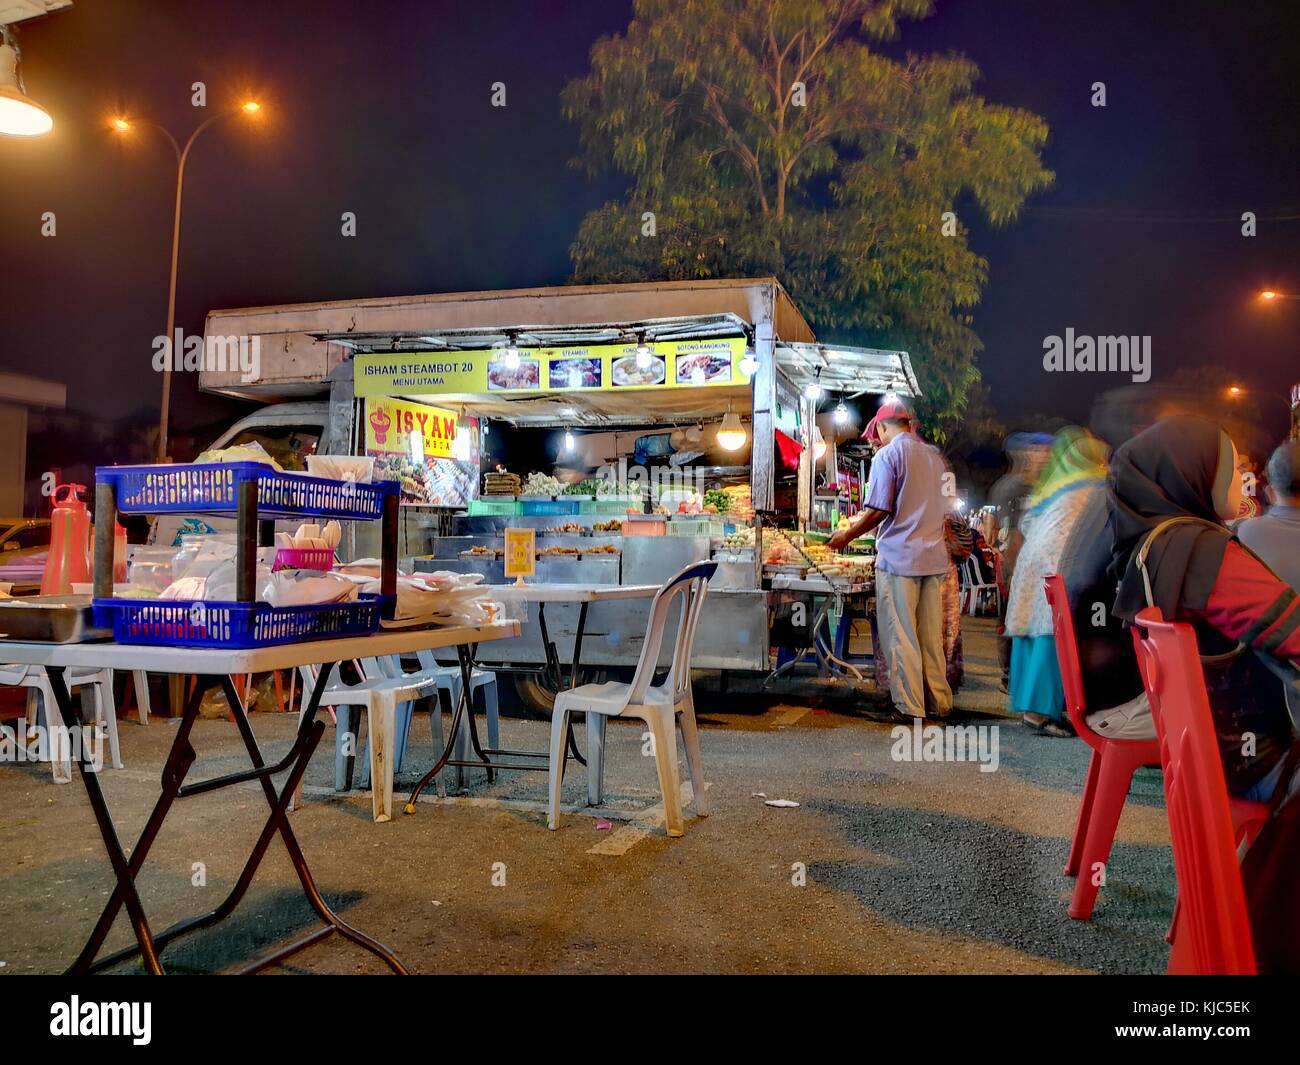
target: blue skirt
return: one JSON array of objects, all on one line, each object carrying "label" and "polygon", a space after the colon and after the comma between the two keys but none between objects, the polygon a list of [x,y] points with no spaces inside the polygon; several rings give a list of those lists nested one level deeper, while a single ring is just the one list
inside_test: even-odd
[{"label": "blue skirt", "polygon": [[1012,641],[1009,686],[1009,706],[1012,711],[1021,713],[1032,712],[1059,720],[1065,719],[1063,689],[1053,636],[1014,637]]}]

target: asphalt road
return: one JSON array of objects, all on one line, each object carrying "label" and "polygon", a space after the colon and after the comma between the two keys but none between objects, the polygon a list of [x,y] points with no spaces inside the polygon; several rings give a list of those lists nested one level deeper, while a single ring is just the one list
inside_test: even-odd
[{"label": "asphalt road", "polygon": [[[689,806],[686,836],[671,841],[663,833],[654,769],[634,722],[610,725],[606,807],[586,810],[582,768],[571,763],[560,830],[546,831],[544,774],[506,773],[490,786],[473,770],[467,796],[421,801],[416,814],[376,826],[365,793],[332,794],[332,726],[310,768],[305,806],[291,817],[320,886],[347,921],[382,940],[418,972],[1046,973],[1162,971],[1175,888],[1159,777],[1150,769],[1138,773],[1092,922],[1072,922],[1065,913],[1072,882],[1061,875],[1087,760],[1083,743],[1039,737],[1012,720],[985,713],[999,702],[986,631],[977,622],[967,640],[969,686],[959,701],[958,723],[992,727],[980,752],[988,759],[996,741],[997,769],[983,773],[978,762],[903,761],[890,725],[871,719],[877,704],[852,692],[807,694],[699,691],[710,816],[700,819]],[[61,971],[76,954],[112,888],[111,874],[80,783],[56,787],[44,765],[0,764],[0,975]],[[265,802],[256,784],[180,801],[149,857],[140,883],[153,928],[214,907],[234,882],[264,818]],[[166,948],[163,964],[176,971],[215,971],[309,931],[313,918],[277,843],[232,921]],[[134,840],[151,806],[175,722],[156,717],[147,728],[120,723],[125,769],[100,776],[124,840]],[[190,780],[245,765],[233,724],[205,719],[194,730],[200,758]],[[280,972],[382,972],[382,964],[342,942],[330,941],[292,959]],[[295,722],[284,714],[255,714],[252,722],[269,756],[287,749]],[[432,762],[429,721],[420,715],[399,789]],[[546,724],[512,717],[502,722],[507,747],[544,748]],[[129,927],[120,918],[109,945],[131,943]],[[770,808],[764,799],[792,799],[797,808]]]}]

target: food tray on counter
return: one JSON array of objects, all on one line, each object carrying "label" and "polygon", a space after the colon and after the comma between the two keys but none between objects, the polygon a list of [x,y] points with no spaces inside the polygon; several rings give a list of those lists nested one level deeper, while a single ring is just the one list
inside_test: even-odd
[{"label": "food tray on counter", "polygon": [[77,643],[109,638],[108,627],[96,627],[93,621],[90,595],[49,595],[0,600],[0,638],[16,642],[61,643]]},{"label": "food tray on counter", "polygon": [[247,603],[223,601],[137,599],[93,599],[95,625],[112,628],[113,640],[126,644],[166,645],[199,648],[247,649],[296,642],[369,635],[378,631],[383,606],[391,601],[391,597],[361,593],[356,600],[343,603],[302,604],[280,607],[261,602]]},{"label": "food tray on counter", "polygon": [[264,518],[318,517],[345,520],[379,520],[383,515],[385,499],[400,492],[398,481],[358,483],[280,472],[258,461],[204,464],[167,464],[97,467],[96,482],[110,484],[115,488],[117,510],[122,513],[236,513],[240,484],[255,480],[258,487],[258,516]]},{"label": "food tray on counter", "polygon": [[518,516],[521,512],[521,504],[512,496],[499,498],[482,498],[469,501],[468,510],[469,516]]},{"label": "food tray on counter", "polygon": [[579,514],[612,517],[624,515],[629,507],[640,507],[642,501],[638,498],[602,497],[578,497]]}]

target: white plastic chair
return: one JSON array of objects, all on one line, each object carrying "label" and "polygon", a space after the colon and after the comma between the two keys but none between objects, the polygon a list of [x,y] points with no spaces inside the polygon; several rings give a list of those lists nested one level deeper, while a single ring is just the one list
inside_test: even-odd
[{"label": "white plastic chair", "polygon": [[[350,757],[345,748],[345,737],[351,734],[354,744],[360,722],[353,722],[351,708],[358,708],[366,712],[369,728],[367,751],[374,821],[391,821],[393,785],[396,757],[396,722],[398,705],[426,699],[437,690],[435,679],[418,674],[406,675],[397,667],[397,676],[387,675],[395,667],[382,665],[378,659],[367,658],[360,663],[364,678],[357,684],[333,683],[321,694],[319,709],[334,708],[337,718],[335,768],[335,788],[342,791],[346,786],[346,766]],[[299,713],[300,725],[320,670],[318,666],[302,666],[300,670],[304,687],[304,696]],[[443,748],[441,705],[432,712],[433,741],[438,752]],[[300,787],[293,801],[293,809],[300,804]],[[404,727],[409,728],[410,719],[407,715]]]},{"label": "white plastic chair", "polygon": [[[654,597],[641,654],[631,683],[612,682],[582,685],[556,695],[551,727],[548,828],[557,829],[569,714],[586,714],[588,786],[588,805],[598,805],[602,799],[605,728],[608,717],[631,717],[645,721],[653,738],[654,754],[664,804],[667,835],[684,835],[677,756],[675,723],[680,725],[698,816],[708,815],[690,673],[690,665],[695,633],[710,578],[716,573],[716,563],[704,562],[689,565],[669,579]],[[682,602],[671,667],[662,685],[653,684],[667,622],[673,603],[680,597]]]},{"label": "white plastic chair", "polygon": [[151,710],[148,676],[147,670],[136,670],[132,672],[134,690],[138,714],[138,724],[147,727]]},{"label": "white plastic chair", "polygon": [[[69,783],[72,778],[70,745],[65,742],[66,734],[61,727],[63,723],[45,669],[34,665],[0,666],[0,684],[16,685],[30,690],[25,724],[28,731],[43,722],[47,742],[42,746],[42,755],[50,759],[54,783]],[[92,687],[94,705],[93,720],[104,728],[108,740],[111,765],[115,768],[122,768],[113,689],[113,669],[65,668],[64,677],[70,696],[75,694],[77,688]],[[39,695],[39,711],[35,700]]]},{"label": "white plastic chair", "polygon": [[962,567],[964,576],[962,594],[965,599],[965,612],[972,616],[976,615],[985,596],[991,591],[994,601],[994,616],[1000,616],[1001,608],[1000,589],[996,583],[984,583],[979,565],[972,554],[964,560]]}]

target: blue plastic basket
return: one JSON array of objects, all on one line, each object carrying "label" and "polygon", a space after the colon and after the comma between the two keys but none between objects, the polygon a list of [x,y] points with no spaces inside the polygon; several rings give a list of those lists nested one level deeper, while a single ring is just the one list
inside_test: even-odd
[{"label": "blue plastic basket", "polygon": [[213,601],[140,599],[93,599],[95,625],[112,628],[117,643],[178,646],[197,648],[245,649],[294,642],[369,635],[378,630],[382,607],[389,597],[361,593],[356,601],[275,607],[268,604]]},{"label": "blue plastic basket", "polygon": [[576,516],[579,512],[577,499],[564,500],[534,499],[523,498],[521,502],[521,516]]},{"label": "blue plastic basket", "polygon": [[96,471],[96,482],[114,485],[119,513],[216,513],[237,511],[239,484],[251,480],[257,481],[259,518],[319,517],[346,520],[374,520],[382,517],[385,498],[400,491],[398,481],[356,483],[278,472],[260,462],[238,462],[230,463],[99,467]]}]

